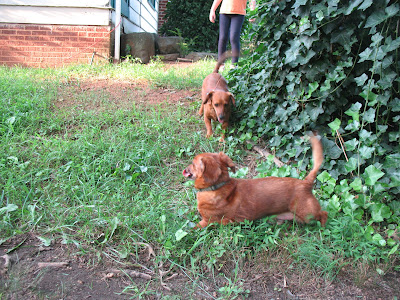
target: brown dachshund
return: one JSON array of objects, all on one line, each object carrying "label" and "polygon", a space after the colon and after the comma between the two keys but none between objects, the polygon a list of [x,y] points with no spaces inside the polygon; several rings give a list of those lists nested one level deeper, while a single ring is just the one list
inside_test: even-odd
[{"label": "brown dachshund", "polygon": [[228,168],[235,172],[235,165],[231,159],[223,153],[204,153],[196,156],[191,164],[182,172],[185,177],[195,180],[194,186],[198,191],[197,195],[198,209],[202,219],[196,226],[202,228],[211,223],[227,224],[233,222],[241,222],[245,220],[255,220],[271,215],[278,215],[277,220],[290,220],[294,218],[301,223],[307,223],[313,218],[325,226],[328,213],[321,210],[321,206],[312,192],[313,184],[323,160],[323,147],[318,137],[311,136],[312,153],[314,164],[313,168],[304,179],[272,177],[252,179],[237,179],[229,177]]},{"label": "brown dachshund", "polygon": [[[235,105],[235,100],[232,94],[228,90],[228,86],[226,80],[218,72],[227,55],[224,55],[223,58],[218,61],[214,69],[213,73],[210,74],[204,79],[202,87],[202,101],[199,113],[200,117],[204,113],[204,120],[207,131],[206,138],[210,137],[213,133],[211,121],[212,120],[220,122],[224,131],[226,130],[229,124],[229,120],[231,111],[231,103]],[[221,139],[222,141],[226,135],[222,134]]]}]

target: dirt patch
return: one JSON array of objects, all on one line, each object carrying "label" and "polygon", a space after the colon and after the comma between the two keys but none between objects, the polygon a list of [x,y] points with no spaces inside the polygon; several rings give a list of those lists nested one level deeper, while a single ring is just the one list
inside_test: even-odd
[{"label": "dirt patch", "polygon": [[[78,81],[70,81],[58,89],[58,96],[54,106],[61,112],[72,109],[101,112],[110,109],[114,111],[122,109],[131,109],[133,105],[158,106],[163,106],[180,103],[182,104],[196,102],[200,103],[200,91],[180,90],[152,87],[146,80],[136,81],[126,81],[115,79],[87,79]],[[87,101],[87,98],[94,98],[92,97],[84,97],[89,94],[94,94],[96,97],[96,101]],[[80,95],[78,99],[75,95]]]},{"label": "dirt patch", "polygon": [[[210,271],[204,269],[203,278],[194,279],[188,271],[167,263],[158,263],[152,253],[159,251],[148,244],[138,245],[138,254],[130,254],[122,260],[114,255],[111,248],[104,247],[100,252],[81,248],[73,244],[63,244],[61,240],[46,247],[33,233],[12,237],[0,247],[0,294],[9,299],[125,299],[132,297],[136,299],[162,299],[168,296],[180,299],[215,299],[221,296],[218,289],[230,286],[226,280],[214,277],[216,270]],[[358,274],[353,273],[360,268],[345,268],[334,282],[328,282],[321,277],[308,271],[300,272],[290,272],[289,265],[290,259],[278,255],[261,255],[249,261],[244,261],[238,273],[238,286],[243,292],[235,292],[249,299],[390,299],[400,295],[400,273],[390,272],[384,276],[379,276],[367,267],[364,279],[356,286],[353,281]],[[224,273],[231,278],[234,267],[229,261],[229,257],[223,257],[224,267],[218,271]],[[233,299],[234,294],[226,299]]]}]

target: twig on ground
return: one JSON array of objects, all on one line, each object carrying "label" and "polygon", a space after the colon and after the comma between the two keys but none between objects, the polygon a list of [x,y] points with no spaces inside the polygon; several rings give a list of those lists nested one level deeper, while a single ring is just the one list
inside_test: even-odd
[{"label": "twig on ground", "polygon": [[171,291],[171,290],[163,280],[163,277],[168,274],[171,270],[171,269],[167,271],[163,271],[162,269],[163,265],[163,262],[160,262],[159,266],[160,282],[161,286],[165,289],[169,291]]},{"label": "twig on ground", "polygon": [[68,266],[69,262],[39,262],[38,265],[39,268],[53,267],[56,268],[64,267]]},{"label": "twig on ground", "polygon": [[107,274],[105,277],[105,278],[109,278],[113,277],[114,274],[119,274],[123,273],[132,277],[145,279],[147,280],[151,280],[152,278],[152,276],[148,274],[135,271],[127,269],[120,270],[116,269],[111,269]]},{"label": "twig on ground", "polygon": [[150,244],[141,242],[134,242],[133,244],[146,246],[149,252],[148,257],[147,261],[148,260],[150,260],[151,256],[155,257],[156,256],[152,246]]},{"label": "twig on ground", "polygon": [[0,257],[1,258],[5,259],[4,260],[4,266],[1,270],[0,268],[0,274],[4,274],[3,273],[7,272],[10,265],[10,256],[6,254]]},{"label": "twig on ground", "polygon": [[164,281],[168,281],[179,275],[178,273],[175,273],[173,274],[164,280]]},{"label": "twig on ground", "polygon": [[[247,141],[247,143],[251,145],[255,151],[266,158],[270,155],[274,155],[271,153],[267,150],[260,147],[256,145],[252,142],[251,141]],[[275,164],[279,167],[281,167],[285,164],[277,158],[278,157],[273,156],[273,160]]]}]

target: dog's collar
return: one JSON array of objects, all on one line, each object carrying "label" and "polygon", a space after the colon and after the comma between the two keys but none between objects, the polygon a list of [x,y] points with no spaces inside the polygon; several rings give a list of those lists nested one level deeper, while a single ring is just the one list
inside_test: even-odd
[{"label": "dog's collar", "polygon": [[201,189],[197,189],[197,192],[214,191],[217,190],[227,184],[227,181],[225,181],[209,187]]}]

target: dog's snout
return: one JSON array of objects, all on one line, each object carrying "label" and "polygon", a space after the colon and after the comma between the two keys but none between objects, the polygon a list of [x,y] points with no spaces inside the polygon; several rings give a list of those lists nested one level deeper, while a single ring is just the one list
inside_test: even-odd
[{"label": "dog's snout", "polygon": [[188,177],[186,178],[192,179],[193,177],[193,175],[189,168],[185,168],[187,169],[184,169],[182,173],[184,177]]}]

